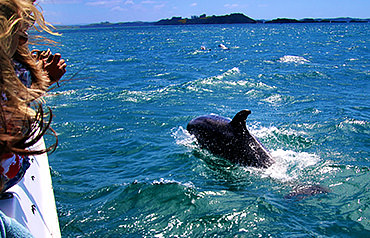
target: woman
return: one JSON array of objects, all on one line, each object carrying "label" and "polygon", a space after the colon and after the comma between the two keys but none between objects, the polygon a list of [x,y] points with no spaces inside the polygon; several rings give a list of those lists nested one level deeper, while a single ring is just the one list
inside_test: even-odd
[{"label": "woman", "polygon": [[[38,101],[43,94],[50,83],[47,76],[32,58],[32,57],[24,41],[28,39],[27,31],[30,25],[36,20],[41,28],[48,30],[40,12],[33,6],[31,2],[22,0],[0,0],[0,192],[1,194],[21,180],[30,164],[27,156],[44,153],[56,148],[56,144],[44,150],[35,150],[29,149],[32,145],[36,144],[49,129],[52,117],[51,113],[48,122],[44,123],[44,115],[41,105]],[[28,230],[22,226],[16,221],[7,217],[0,211],[0,231],[1,237],[9,236],[12,237],[32,237]],[[16,65],[14,62],[17,60],[27,63],[30,75],[32,79],[32,85],[23,84],[18,78],[15,69]]]},{"label": "woman", "polygon": [[[33,58],[26,43],[28,39],[27,29],[36,21],[40,29],[52,33],[50,29],[45,22],[43,16],[29,0],[0,0],[0,107],[0,192],[3,192],[21,180],[25,172],[29,166],[28,155],[40,154],[55,149],[56,144],[44,150],[33,150],[28,148],[36,144],[47,131],[52,131],[50,127],[52,116],[50,113],[48,122],[44,123],[44,115],[40,101],[50,83],[49,77],[36,62]],[[17,64],[27,65],[28,77],[21,78],[22,82],[19,79],[17,73]]]}]

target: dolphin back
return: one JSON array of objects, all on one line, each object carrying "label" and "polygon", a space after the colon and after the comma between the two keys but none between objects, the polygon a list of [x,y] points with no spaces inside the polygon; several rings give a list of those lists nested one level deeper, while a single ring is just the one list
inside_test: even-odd
[{"label": "dolphin back", "polygon": [[260,168],[268,168],[273,162],[272,158],[265,148],[262,145],[254,136],[250,134],[246,127],[246,118],[251,114],[251,110],[241,110],[231,120],[227,118],[215,115],[210,115],[198,117],[190,121],[187,126],[188,132],[196,137],[197,140],[201,147],[206,149],[215,155],[223,157],[234,163],[237,163],[244,166],[252,166]]}]

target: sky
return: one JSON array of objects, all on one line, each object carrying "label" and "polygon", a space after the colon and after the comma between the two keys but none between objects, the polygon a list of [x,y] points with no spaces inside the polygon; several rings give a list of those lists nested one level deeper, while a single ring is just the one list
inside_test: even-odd
[{"label": "sky", "polygon": [[233,13],[242,13],[254,19],[265,19],[288,18],[302,19],[305,18],[330,18],[341,17],[370,18],[370,0],[37,0],[36,2],[41,6],[46,20],[55,25],[74,25],[105,22],[115,23],[120,22],[147,21],[151,22],[169,18],[174,16],[188,18],[194,15],[198,16],[202,14],[213,15],[223,15]]}]

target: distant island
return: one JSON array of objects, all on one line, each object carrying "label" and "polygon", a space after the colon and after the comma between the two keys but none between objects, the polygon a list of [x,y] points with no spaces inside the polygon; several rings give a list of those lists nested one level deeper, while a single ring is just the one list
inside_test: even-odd
[{"label": "distant island", "polygon": [[198,17],[199,16],[192,16],[190,19],[186,18],[178,17],[174,17],[170,19],[163,19],[159,21],[154,23],[156,25],[184,25],[205,24],[238,24],[253,23],[257,23],[257,21],[240,13],[235,13],[233,14],[221,16],[206,16],[206,14],[204,14]]},{"label": "distant island", "polygon": [[369,23],[370,21],[370,19],[363,19],[351,18],[347,17],[349,18],[339,18],[325,19],[321,19],[305,18],[300,20],[294,19],[284,18],[280,18],[272,20],[264,21],[261,23],[268,23],[266,24],[273,23],[318,23]]},{"label": "distant island", "polygon": [[86,25],[80,26],[68,26],[71,27],[85,28],[100,27],[112,27],[133,26],[166,25],[188,25],[211,24],[275,24],[298,23],[369,23],[370,19],[347,18],[331,18],[321,19],[307,18],[299,20],[295,19],[285,18],[279,18],[271,20],[255,20],[241,13],[232,13],[234,14],[219,16],[208,16],[205,14],[198,16],[192,16],[191,18],[173,17],[170,19],[163,19],[156,22],[126,22],[116,23],[104,22]]}]

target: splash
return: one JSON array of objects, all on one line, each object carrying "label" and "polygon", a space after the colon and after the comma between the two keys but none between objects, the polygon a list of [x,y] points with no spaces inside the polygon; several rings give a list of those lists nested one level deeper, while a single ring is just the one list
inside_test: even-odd
[{"label": "splash", "polygon": [[171,129],[171,134],[174,139],[175,139],[176,143],[176,144],[185,146],[189,148],[193,149],[197,148],[196,140],[195,136],[191,135],[186,129],[181,126],[180,127]]},{"label": "splash", "polygon": [[[277,149],[273,150],[270,150],[270,153],[273,158],[275,162],[272,166],[264,170],[258,170],[262,177],[269,177],[280,180],[285,181],[289,181],[293,180],[298,179],[305,169],[309,167],[313,166],[319,162],[320,158],[316,154],[304,152],[298,152],[288,149],[285,150],[281,149]],[[280,129],[274,126],[266,127],[261,126],[258,124],[254,124],[249,127],[251,133],[261,140],[265,139],[271,142],[271,138],[274,138],[274,144],[286,146],[285,137],[295,140],[295,137],[299,138],[306,135],[306,132],[289,129]],[[294,143],[303,143],[298,140]],[[282,136],[276,136],[278,135],[284,135]]]},{"label": "splash", "polygon": [[314,165],[320,160],[318,156],[314,154],[312,154],[305,152],[294,152],[296,151],[278,149],[270,152],[275,162],[273,165],[264,171],[263,170],[262,176],[265,177],[267,176],[276,179],[284,181],[289,181],[298,179],[300,175],[306,168]]},{"label": "splash", "polygon": [[[313,166],[319,162],[320,158],[316,154],[304,152],[298,152],[291,150],[276,149],[269,151],[275,162],[273,165],[266,169],[257,168],[251,167],[243,167],[243,171],[244,170],[249,173],[257,174],[263,178],[268,177],[275,179],[280,180],[284,182],[295,180],[299,178],[306,168]],[[174,128],[172,131],[172,135],[178,145],[182,145],[190,149],[199,149],[199,146],[196,142],[196,138],[188,133],[187,130],[180,126],[179,128]],[[277,133],[300,134],[300,132],[294,131],[287,131],[285,130],[281,131],[275,127],[259,127],[253,126],[251,130],[252,134],[257,136],[257,138],[262,139],[270,137]]]}]

